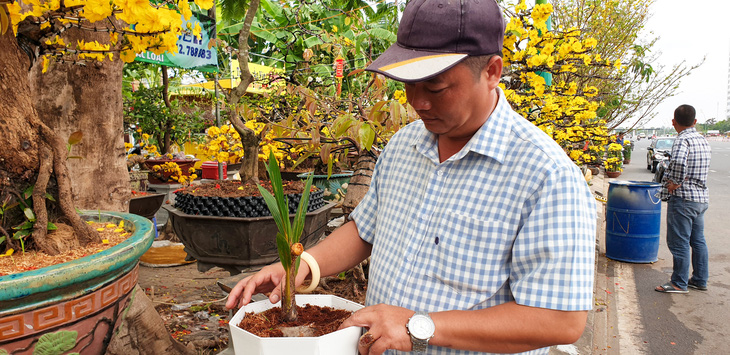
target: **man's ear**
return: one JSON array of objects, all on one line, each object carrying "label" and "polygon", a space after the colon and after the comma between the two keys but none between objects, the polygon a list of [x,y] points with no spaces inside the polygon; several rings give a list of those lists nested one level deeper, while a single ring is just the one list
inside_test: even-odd
[{"label": "man's ear", "polygon": [[502,73],[503,67],[503,62],[501,56],[495,55],[490,59],[488,63],[483,70],[482,74],[486,79],[490,90],[497,87],[500,81]]}]

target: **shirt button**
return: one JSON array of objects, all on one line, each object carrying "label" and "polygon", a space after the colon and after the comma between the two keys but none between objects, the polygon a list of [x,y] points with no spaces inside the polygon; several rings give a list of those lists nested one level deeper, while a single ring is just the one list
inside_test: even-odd
[{"label": "shirt button", "polygon": [[443,171],[439,170],[438,172],[437,170],[437,175],[439,176],[443,176]]}]

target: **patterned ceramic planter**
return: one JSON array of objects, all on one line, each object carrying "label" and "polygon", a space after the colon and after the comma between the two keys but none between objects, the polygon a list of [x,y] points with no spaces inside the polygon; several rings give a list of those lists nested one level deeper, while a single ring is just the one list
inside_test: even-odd
[{"label": "patterned ceramic planter", "polygon": [[143,217],[127,213],[89,211],[82,214],[83,219],[115,223],[124,221],[126,226],[132,226],[132,235],[125,241],[102,252],[61,264],[27,272],[0,277],[0,353],[19,354],[64,354],[69,353],[92,354],[103,354],[110,341],[121,314],[129,302],[130,294],[137,282],[138,276],[138,259],[150,246],[154,237],[151,221]]}]

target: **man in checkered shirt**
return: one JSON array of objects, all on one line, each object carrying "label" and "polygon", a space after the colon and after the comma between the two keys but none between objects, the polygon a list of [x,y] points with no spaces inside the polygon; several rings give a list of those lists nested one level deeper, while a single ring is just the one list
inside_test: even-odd
[{"label": "man in checkered shirt", "polygon": [[[576,342],[584,331],[588,310],[592,309],[596,220],[595,202],[578,168],[549,136],[512,110],[498,85],[502,74],[502,50],[505,22],[495,0],[471,0],[453,1],[411,0],[406,7],[398,31],[398,41],[366,69],[405,83],[407,99],[422,119],[402,128],[389,142],[377,162],[368,193],[351,215],[351,220],[309,251],[320,266],[322,275],[331,275],[353,267],[366,258],[371,257],[366,304],[342,325],[368,328],[359,345],[360,354],[399,354],[405,352],[436,354],[471,354],[521,352],[547,355],[550,345]],[[276,264],[241,282],[232,290],[227,307],[248,304],[253,293],[271,291],[270,301],[279,301],[283,268]],[[302,283],[310,268],[301,262],[297,282]]]},{"label": "man in checkered shirt", "polygon": [[[707,186],[707,180],[711,155],[711,149],[706,139],[695,130],[695,109],[689,105],[681,105],[675,111],[672,123],[678,135],[673,144],[670,162],[663,178],[661,196],[667,202],[667,245],[673,256],[673,271],[669,282],[657,287],[655,291],[670,293],[687,293],[687,287],[706,291],[709,272],[707,247],[704,234],[704,214],[708,207],[709,198]],[[692,265],[692,276],[688,274]]]}]

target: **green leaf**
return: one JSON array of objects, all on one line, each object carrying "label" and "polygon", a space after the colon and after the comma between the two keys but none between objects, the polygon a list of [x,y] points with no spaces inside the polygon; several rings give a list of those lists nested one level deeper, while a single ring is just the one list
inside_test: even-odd
[{"label": "green leaf", "polygon": [[7,351],[3,349],[0,349],[0,355],[9,355]]},{"label": "green leaf", "polygon": [[23,199],[26,200],[30,199],[31,198],[33,193],[34,187],[32,184],[31,186],[30,186],[24,190],[23,195]]},{"label": "green leaf", "polygon": [[321,39],[315,36],[313,36],[306,38],[304,41],[304,45],[308,48],[310,48],[320,44],[324,43]]},{"label": "green leaf", "polygon": [[14,229],[18,230],[29,230],[33,228],[34,224],[34,222],[30,221],[26,221],[19,226]]},{"label": "green leaf", "polygon": [[24,210],[24,214],[26,218],[30,221],[35,221],[36,218],[33,211],[29,208],[25,208]]},{"label": "green leaf", "polygon": [[47,230],[51,231],[59,229],[58,228],[54,223],[50,222],[49,222],[47,224]]},{"label": "green leaf", "polygon": [[276,43],[278,42],[278,38],[275,34],[270,31],[261,28],[253,25],[251,27],[251,31],[254,35],[259,37],[268,42],[272,43]]},{"label": "green leaf", "polygon": [[310,192],[313,179],[313,174],[310,174],[306,181],[305,186],[294,220],[292,243],[298,243],[302,234],[308,209],[309,203]]},{"label": "green leaf", "polygon": [[51,201],[56,202],[55,198],[50,193],[46,193],[45,195],[46,199],[50,200]]},{"label": "green leaf", "polygon": [[373,37],[384,40],[390,43],[392,43],[396,42],[397,38],[396,34],[390,31],[380,28],[374,28],[368,31],[368,33]]},{"label": "green leaf", "polygon": [[70,135],[70,136],[68,140],[68,144],[71,145],[77,144],[78,143],[82,140],[83,136],[83,134],[81,130],[74,132]]},{"label": "green leaf", "polygon": [[21,230],[13,234],[13,239],[19,239],[24,238],[31,234],[31,230]]},{"label": "green leaf", "polygon": [[[3,234],[3,236],[0,236],[0,246],[6,239],[6,238]],[[2,355],[1,351],[0,354],[1,355]],[[1,348],[0,350],[2,350]]]},{"label": "green leaf", "polygon": [[370,124],[365,123],[359,127],[359,140],[365,150],[370,150],[373,144],[375,137],[375,132]]},{"label": "green leaf", "polygon": [[340,37],[345,37],[351,40],[355,39],[355,35],[353,31],[350,29],[349,29],[343,33],[340,34]]},{"label": "green leaf", "polygon": [[347,131],[357,120],[350,114],[344,114],[339,116],[333,121],[332,126],[332,130],[334,133],[335,137],[340,137],[345,136]]},{"label": "green leaf", "polygon": [[291,265],[291,247],[284,236],[280,233],[277,233],[276,237],[276,241],[278,253],[283,267],[287,270]]},{"label": "green leaf", "polygon": [[33,355],[60,355],[70,350],[75,346],[78,335],[78,331],[63,331],[63,330],[55,333],[43,334],[38,340],[33,352]]},{"label": "green leaf", "polygon": [[265,201],[269,210],[270,211],[275,222],[277,226],[280,231],[284,231],[285,229],[284,222],[282,221],[282,217],[278,209],[277,203],[275,199],[270,192],[259,185],[257,186]]},{"label": "green leaf", "polygon": [[285,24],[286,18],[282,14],[282,9],[278,5],[271,2],[267,0],[260,0],[260,4],[263,9],[274,18],[277,23],[281,24]]},{"label": "green leaf", "polygon": [[284,195],[281,176],[278,162],[275,157],[273,151],[271,151],[269,157],[269,163],[267,167],[267,171],[271,180],[272,188],[278,207],[279,214],[282,216],[283,224],[285,228],[281,231],[290,243],[291,233],[291,224],[289,218],[287,197]]}]

